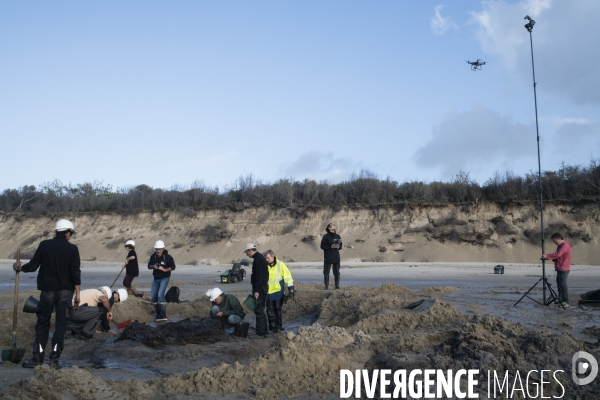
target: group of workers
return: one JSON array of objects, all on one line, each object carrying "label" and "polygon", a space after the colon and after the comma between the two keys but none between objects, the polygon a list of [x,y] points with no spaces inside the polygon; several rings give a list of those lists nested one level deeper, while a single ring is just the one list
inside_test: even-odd
[{"label": "group of workers", "polygon": [[[74,224],[70,220],[62,219],[55,224],[55,238],[42,241],[28,263],[14,262],[13,269],[17,272],[34,272],[38,270],[37,287],[40,292],[40,299],[35,308],[37,318],[32,358],[21,365],[26,368],[33,368],[44,363],[52,315],[55,311],[55,330],[51,342],[51,351],[49,358],[51,365],[58,366],[65,339],[73,337],[82,340],[90,340],[98,330],[115,333],[108,324],[113,318],[112,308],[114,304],[125,301],[129,295],[144,296],[132,286],[133,279],[140,274],[134,240],[126,240],[125,247],[128,252],[123,269],[127,270],[123,282],[124,288],[113,290],[107,286],[96,289],[81,290],[81,264],[78,247],[70,242],[75,232]],[[244,253],[253,259],[251,281],[257,332],[249,338],[265,338],[269,332],[274,333],[283,330],[282,311],[286,286],[290,294],[295,293],[292,275],[284,262],[278,259],[272,249],[260,254],[252,242],[245,246]],[[169,255],[162,240],[157,240],[154,245],[155,252],[151,256],[147,267],[153,271],[153,280],[151,290],[151,301],[156,313],[155,322],[167,321],[165,292],[172,272],[176,267],[173,257]],[[221,289],[215,287],[206,293],[212,303],[210,316],[234,327],[234,332],[240,331],[245,315],[237,297],[223,293]],[[341,237],[336,233],[336,225],[329,223],[326,228],[327,233],[322,237],[321,248],[324,252],[324,288],[329,289],[329,272],[333,269],[335,288],[339,290]]]}]

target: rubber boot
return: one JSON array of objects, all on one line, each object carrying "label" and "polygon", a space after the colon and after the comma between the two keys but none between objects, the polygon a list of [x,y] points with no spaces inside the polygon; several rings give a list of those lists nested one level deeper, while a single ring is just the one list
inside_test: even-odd
[{"label": "rubber boot", "polygon": [[156,319],[154,320],[158,322],[163,321],[167,321],[166,308],[166,303],[159,303],[158,306],[160,313],[158,319]]},{"label": "rubber boot", "polygon": [[[36,366],[43,365],[44,357],[44,348],[43,350],[40,344],[34,343],[34,350],[33,356],[31,360],[23,362],[22,367],[25,368],[35,368]],[[35,345],[39,347],[35,350]]]},{"label": "rubber boot", "polygon": [[53,350],[50,354],[49,356],[50,362],[50,366],[51,366],[55,368],[61,368],[59,361],[59,360],[61,353],[62,352],[57,349],[57,345],[56,344]]},{"label": "rubber boot", "polygon": [[159,307],[159,303],[153,303],[153,304],[155,311],[156,315],[154,321],[155,322],[159,321],[159,320],[161,316],[161,312]]},{"label": "rubber boot", "polygon": [[327,290],[329,286],[329,275],[324,275],[324,282],[325,290]]},{"label": "rubber boot", "polygon": [[339,289],[339,285],[340,277],[338,276],[334,276],[335,284],[335,289]]}]

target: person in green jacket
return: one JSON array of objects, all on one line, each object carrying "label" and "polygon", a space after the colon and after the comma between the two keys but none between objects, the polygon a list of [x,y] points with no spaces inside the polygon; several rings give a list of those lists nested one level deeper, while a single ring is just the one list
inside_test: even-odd
[{"label": "person in green jacket", "polygon": [[241,305],[236,296],[223,293],[221,289],[217,288],[214,288],[207,291],[206,294],[212,303],[210,314],[213,319],[219,319],[228,325],[238,327],[244,318],[245,314]]}]

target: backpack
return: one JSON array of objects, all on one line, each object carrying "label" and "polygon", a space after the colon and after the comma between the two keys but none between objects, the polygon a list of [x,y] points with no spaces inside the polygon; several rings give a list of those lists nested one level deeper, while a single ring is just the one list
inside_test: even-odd
[{"label": "backpack", "polygon": [[179,288],[177,287],[174,286],[170,287],[166,294],[165,293],[166,302],[171,303],[180,303],[179,296]]}]

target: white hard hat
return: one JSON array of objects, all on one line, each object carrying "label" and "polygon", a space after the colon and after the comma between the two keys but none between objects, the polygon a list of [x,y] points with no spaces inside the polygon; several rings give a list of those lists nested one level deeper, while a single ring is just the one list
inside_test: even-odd
[{"label": "white hard hat", "polygon": [[165,247],[165,243],[161,240],[159,240],[155,242],[154,247],[156,249],[164,249]]},{"label": "white hard hat", "polygon": [[212,302],[213,301],[223,293],[220,288],[215,288],[211,289],[206,292],[206,295],[210,297],[210,301]]},{"label": "white hard hat", "polygon": [[108,296],[108,300],[110,300],[112,297],[112,292],[110,288],[111,287],[105,286],[103,286],[98,288],[98,290],[105,292]]},{"label": "white hard hat", "polygon": [[119,295],[119,302],[123,302],[123,301],[127,300],[128,297],[128,293],[126,289],[121,288],[116,290],[116,291]]},{"label": "white hard hat", "polygon": [[135,241],[133,240],[127,240],[125,244],[125,246],[131,245],[129,246],[135,247]]},{"label": "white hard hat", "polygon": [[56,228],[54,229],[58,232],[61,232],[69,230],[73,233],[75,233],[74,225],[71,221],[64,219],[60,219],[56,224]]},{"label": "white hard hat", "polygon": [[244,251],[244,253],[248,250],[252,249],[256,250],[256,246],[252,243],[247,243],[249,244],[246,244]]}]

